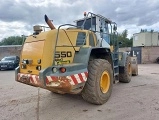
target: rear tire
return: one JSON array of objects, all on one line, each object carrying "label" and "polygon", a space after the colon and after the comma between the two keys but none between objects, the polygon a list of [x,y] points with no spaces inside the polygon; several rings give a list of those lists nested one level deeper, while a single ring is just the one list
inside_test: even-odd
[{"label": "rear tire", "polygon": [[136,66],[136,67],[132,72],[132,76],[137,76],[138,74],[138,66]]},{"label": "rear tire", "polygon": [[124,67],[122,68],[124,69],[119,69],[120,73],[119,74],[119,82],[128,83],[131,81],[132,74],[131,61],[130,57],[129,56],[127,57],[125,62],[126,62]]},{"label": "rear tire", "polygon": [[109,98],[111,94],[112,90],[113,82],[113,73],[112,68],[110,64],[107,60],[99,59],[95,59],[91,61],[90,60],[88,67],[88,77],[86,83],[82,92],[82,96],[84,100],[91,103],[100,105],[106,103]]},{"label": "rear tire", "polygon": [[159,56],[156,60],[156,61],[159,65]]}]

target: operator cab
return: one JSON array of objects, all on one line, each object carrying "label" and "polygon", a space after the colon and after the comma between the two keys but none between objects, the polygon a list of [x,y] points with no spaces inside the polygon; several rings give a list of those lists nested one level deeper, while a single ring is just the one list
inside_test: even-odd
[{"label": "operator cab", "polygon": [[111,28],[112,30],[111,21],[104,17],[100,15],[95,15],[91,13],[90,12],[90,16],[88,16],[89,14],[88,12],[87,17],[86,15],[83,19],[77,20],[75,21],[77,26],[82,28],[83,29],[90,30],[94,32],[96,34],[97,38],[100,42],[99,41],[100,45],[98,45],[103,47],[107,46],[105,47],[110,47],[110,36],[111,30],[110,32]]}]

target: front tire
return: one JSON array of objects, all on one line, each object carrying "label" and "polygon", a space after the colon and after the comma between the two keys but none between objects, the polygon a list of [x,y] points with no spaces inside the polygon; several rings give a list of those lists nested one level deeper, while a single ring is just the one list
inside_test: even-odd
[{"label": "front tire", "polygon": [[107,60],[99,59],[95,59],[91,61],[90,60],[88,67],[88,77],[86,83],[82,92],[82,95],[83,99],[91,103],[100,105],[106,103],[109,98],[111,94],[112,90],[113,82],[113,73],[112,68],[110,64]]}]

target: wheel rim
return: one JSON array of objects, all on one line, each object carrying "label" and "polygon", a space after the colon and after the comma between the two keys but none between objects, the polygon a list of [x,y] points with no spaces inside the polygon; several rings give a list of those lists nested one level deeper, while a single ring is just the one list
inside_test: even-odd
[{"label": "wheel rim", "polygon": [[131,64],[129,63],[128,68],[128,72],[130,76],[131,74]]},{"label": "wheel rim", "polygon": [[104,71],[101,76],[100,84],[100,88],[102,93],[107,93],[109,89],[110,83],[110,76],[108,72],[106,71]]}]

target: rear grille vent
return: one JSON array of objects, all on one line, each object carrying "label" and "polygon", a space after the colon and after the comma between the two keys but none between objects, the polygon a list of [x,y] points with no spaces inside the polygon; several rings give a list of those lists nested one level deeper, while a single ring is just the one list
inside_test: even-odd
[{"label": "rear grille vent", "polygon": [[86,43],[86,33],[84,32],[79,32],[77,36],[76,45],[76,46],[85,45]]}]

